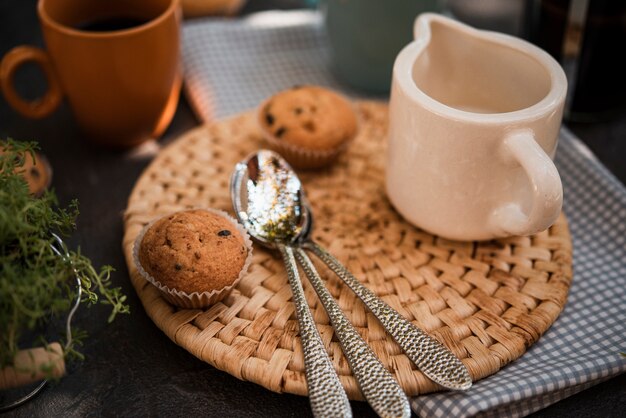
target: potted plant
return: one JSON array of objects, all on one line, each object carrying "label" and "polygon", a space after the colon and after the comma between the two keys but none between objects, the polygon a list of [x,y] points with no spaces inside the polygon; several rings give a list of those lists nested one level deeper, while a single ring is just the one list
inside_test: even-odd
[{"label": "potted plant", "polygon": [[[68,356],[81,356],[76,349],[77,333],[72,334],[69,324],[71,317],[79,304],[94,304],[99,302],[110,305],[111,313],[108,319],[112,321],[117,314],[130,312],[120,288],[113,287],[110,280],[111,266],[105,266],[97,271],[89,259],[77,250],[69,250],[61,240],[75,228],[75,220],[78,214],[78,202],[72,201],[67,208],[60,207],[53,191],[44,191],[39,197],[32,194],[25,179],[27,166],[30,170],[35,158],[36,143],[26,143],[9,140],[0,145],[0,390],[43,379],[58,378],[64,373],[64,359]],[[54,318],[68,318],[66,336],[54,343],[46,342],[44,330],[51,323],[59,321]],[[28,344],[41,345],[32,349]]]}]

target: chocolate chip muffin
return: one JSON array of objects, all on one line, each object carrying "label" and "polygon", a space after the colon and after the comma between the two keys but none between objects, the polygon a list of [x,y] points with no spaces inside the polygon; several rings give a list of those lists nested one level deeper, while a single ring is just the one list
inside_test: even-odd
[{"label": "chocolate chip muffin", "polygon": [[223,212],[209,210],[197,209],[178,212],[161,218],[146,227],[135,244],[136,263],[141,274],[160,289],[169,301],[179,306],[196,308],[203,307],[221,300],[246,272],[251,258],[251,245],[246,233],[235,221]]},{"label": "chocolate chip muffin", "polygon": [[[24,164],[16,170],[27,182],[30,193],[36,196],[41,196],[51,183],[52,175],[52,169],[44,156],[39,153],[34,153],[34,160],[31,153],[27,153],[24,157]],[[3,148],[0,143],[0,154],[3,154]]]},{"label": "chocolate chip muffin", "polygon": [[29,190],[34,196],[41,196],[51,183],[52,173],[50,166],[44,157],[40,154],[36,152],[34,160],[28,154],[24,166],[20,169],[29,186]]},{"label": "chocolate chip muffin", "polygon": [[258,112],[258,118],[261,129],[271,148],[280,153],[296,168],[317,168],[332,162],[357,134],[357,118],[350,102],[340,95],[330,90],[315,86],[298,86],[272,96],[261,105]]}]

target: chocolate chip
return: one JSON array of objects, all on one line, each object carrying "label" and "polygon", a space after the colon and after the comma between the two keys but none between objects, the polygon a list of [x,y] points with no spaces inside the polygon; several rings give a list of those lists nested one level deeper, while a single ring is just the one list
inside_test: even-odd
[{"label": "chocolate chip", "polygon": [[182,269],[182,265],[178,263],[175,264],[175,268],[178,272],[179,271]]},{"label": "chocolate chip", "polygon": [[295,90],[299,89],[303,87],[302,85],[297,84],[293,86],[292,89]]},{"label": "chocolate chip", "polygon": [[307,131],[311,133],[315,133],[316,129],[314,122],[309,121],[303,124],[303,128]]},{"label": "chocolate chip", "polygon": [[199,252],[196,252],[195,251],[194,256],[198,261],[201,257],[201,254]]},{"label": "chocolate chip", "polygon": [[35,178],[38,179],[40,177],[40,173],[38,169],[34,167],[33,166],[30,170],[30,175]]},{"label": "chocolate chip", "polygon": [[276,132],[275,134],[277,138],[281,138],[284,134],[286,132],[286,128],[284,127],[280,127]]},{"label": "chocolate chip", "polygon": [[274,122],[275,120],[274,116],[270,113],[266,113],[265,117],[267,124],[271,126]]},{"label": "chocolate chip", "polygon": [[228,230],[222,230],[218,232],[218,236],[223,237],[230,236],[231,234],[232,233]]},{"label": "chocolate chip", "polygon": [[301,114],[303,111],[304,110],[300,107],[298,107],[294,109],[294,113],[297,115]]}]

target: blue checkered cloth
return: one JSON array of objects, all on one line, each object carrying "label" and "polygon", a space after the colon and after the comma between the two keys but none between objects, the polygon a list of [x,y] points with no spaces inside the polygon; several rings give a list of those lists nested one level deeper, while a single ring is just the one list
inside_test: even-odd
[{"label": "blue checkered cloth", "polygon": [[[626,360],[619,355],[626,350],[626,189],[571,132],[562,129],[556,161],[563,182],[565,196],[564,209],[568,218],[574,246],[574,277],[566,307],[552,327],[521,358],[505,367],[497,373],[476,383],[469,391],[460,393],[444,392],[412,398],[412,409],[420,416],[451,417],[484,416],[524,416],[626,371]],[[200,118],[206,120],[223,117],[256,107],[262,100],[277,91],[299,84],[317,84],[344,91],[347,95],[358,96],[334,78],[328,68],[330,59],[320,16],[313,12],[266,12],[241,20],[195,20],[184,25],[183,58],[185,68],[186,94]]]}]

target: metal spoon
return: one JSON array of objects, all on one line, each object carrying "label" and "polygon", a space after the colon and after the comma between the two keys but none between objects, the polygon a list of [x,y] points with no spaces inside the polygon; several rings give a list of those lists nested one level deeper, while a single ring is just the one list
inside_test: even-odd
[{"label": "metal spoon", "polygon": [[357,295],[380,322],[409,358],[426,376],[443,387],[455,390],[468,390],[472,384],[472,379],[465,365],[450,351],[442,344],[406,319],[377,296],[353,276],[348,269],[322,247],[309,238],[312,230],[313,216],[309,204],[304,199],[304,210],[308,213],[306,228],[299,241],[302,247],[310,250],[321,260]]},{"label": "metal spoon", "polygon": [[[301,184],[296,175],[285,161],[278,154],[272,153],[274,163],[290,171],[282,174],[290,179],[291,192],[297,194],[298,199],[290,202],[292,206],[291,210],[299,214],[303,221],[300,227],[297,240],[302,247],[310,250],[346,283],[364,303],[416,366],[429,378],[440,385],[449,389],[464,390],[471,388],[472,380],[467,369],[461,361],[442,344],[406,319],[378,297],[374,293],[361,283],[337,260],[320,246],[310,239],[310,233],[312,229],[313,215],[304,195]],[[264,154],[270,151],[259,151]]]},{"label": "metal spoon", "polygon": [[342,348],[363,395],[375,412],[382,417],[399,417],[408,418],[411,414],[410,405],[405,393],[390,373],[380,361],[372,350],[352,325],[323,283],[312,262],[302,248],[295,248],[295,255],[313,286],[329,317]]},{"label": "metal spoon", "polygon": [[287,164],[276,154],[269,151],[259,151],[237,165],[231,179],[231,195],[236,215],[254,239],[262,245],[278,250],[282,255],[287,271],[300,330],[304,356],[305,371],[311,407],[314,417],[353,417],[348,399],[325,349],[306,302],[295,259],[292,246],[307,226],[307,212],[301,209],[302,190],[300,181]]}]

